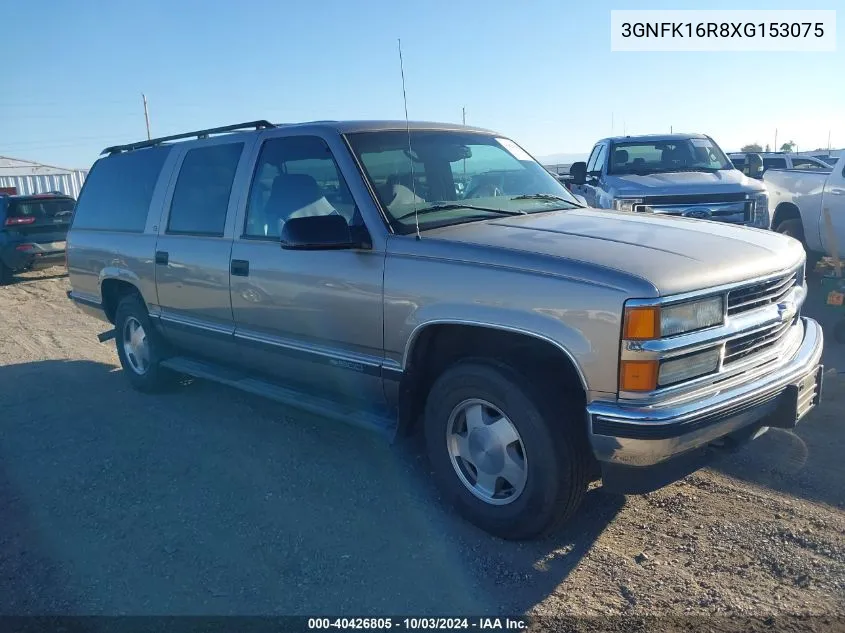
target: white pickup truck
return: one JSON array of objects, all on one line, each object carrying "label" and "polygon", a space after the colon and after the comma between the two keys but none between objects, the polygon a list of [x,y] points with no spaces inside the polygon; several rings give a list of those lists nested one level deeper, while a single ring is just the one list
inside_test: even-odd
[{"label": "white pickup truck", "polygon": [[794,169],[790,170],[770,169],[763,174],[763,180],[769,192],[770,209],[773,213],[772,227],[776,231],[801,240],[807,252],[808,262],[813,263],[823,256],[833,254],[830,237],[825,227],[824,210],[828,211],[831,221],[833,237],[839,251],[845,246],[845,156],[841,156],[831,170],[816,170]]}]

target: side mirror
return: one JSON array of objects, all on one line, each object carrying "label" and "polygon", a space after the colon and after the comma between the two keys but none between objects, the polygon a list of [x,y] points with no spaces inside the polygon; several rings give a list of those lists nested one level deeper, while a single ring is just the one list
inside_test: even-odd
[{"label": "side mirror", "polygon": [[746,161],[748,176],[752,178],[759,179],[762,177],[763,169],[763,161],[761,155],[757,153],[751,153],[746,155]]},{"label": "side mirror", "polygon": [[580,161],[572,164],[569,171],[573,183],[577,185],[582,185],[586,183],[587,173],[587,167],[586,162]]},{"label": "side mirror", "polygon": [[286,221],[282,227],[280,236],[281,248],[289,250],[333,250],[367,248],[371,247],[366,240],[354,238],[352,230],[343,216],[337,215],[327,215],[323,216],[311,216],[292,218]]}]

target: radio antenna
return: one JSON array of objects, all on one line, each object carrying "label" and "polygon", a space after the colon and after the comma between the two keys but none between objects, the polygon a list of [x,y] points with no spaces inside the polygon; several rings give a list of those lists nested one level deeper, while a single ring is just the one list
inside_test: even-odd
[{"label": "radio antenna", "polygon": [[408,154],[410,167],[412,190],[412,203],[414,206],[414,216],[416,232],[416,239],[421,239],[419,227],[415,189],[415,179],[410,129],[408,116],[407,101],[405,85],[405,79],[401,43],[401,38],[398,38],[398,46],[403,95],[404,109],[408,142]]}]

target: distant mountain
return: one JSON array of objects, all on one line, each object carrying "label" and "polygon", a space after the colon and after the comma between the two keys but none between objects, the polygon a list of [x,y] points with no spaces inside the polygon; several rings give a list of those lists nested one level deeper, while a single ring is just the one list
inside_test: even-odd
[{"label": "distant mountain", "polygon": [[539,162],[544,165],[569,164],[579,161],[586,161],[588,157],[588,153],[562,153],[558,154],[555,154],[536,157]]}]

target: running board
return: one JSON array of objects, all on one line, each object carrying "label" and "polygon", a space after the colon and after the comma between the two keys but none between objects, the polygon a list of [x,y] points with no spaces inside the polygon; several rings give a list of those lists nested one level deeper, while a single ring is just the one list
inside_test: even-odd
[{"label": "running board", "polygon": [[336,402],[289,388],[222,366],[209,362],[180,356],[169,358],[161,362],[161,366],[176,372],[226,385],[247,392],[274,400],[289,406],[312,414],[342,421],[383,434],[392,440],[396,427],[396,421],[390,417],[342,406]]}]

